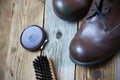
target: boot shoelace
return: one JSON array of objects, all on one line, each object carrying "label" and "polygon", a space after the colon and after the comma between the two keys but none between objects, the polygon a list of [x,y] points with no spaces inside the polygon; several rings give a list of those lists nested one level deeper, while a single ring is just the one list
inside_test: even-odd
[{"label": "boot shoelace", "polygon": [[106,8],[103,13],[102,10],[104,0],[100,0],[100,2],[98,6],[96,2],[95,1],[95,5],[96,9],[92,9],[92,12],[94,13],[92,13],[85,18],[86,19],[88,19],[92,17],[97,15],[99,17],[102,24],[104,28],[104,31],[110,33],[111,33],[117,29],[119,26],[120,28],[120,24],[119,24],[116,26],[112,28],[110,28],[106,25],[104,21],[106,18],[106,16],[105,16],[110,10],[110,8]]}]

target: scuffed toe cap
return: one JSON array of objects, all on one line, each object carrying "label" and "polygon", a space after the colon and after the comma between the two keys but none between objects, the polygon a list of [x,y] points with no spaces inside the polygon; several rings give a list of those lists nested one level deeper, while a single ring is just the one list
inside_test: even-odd
[{"label": "scuffed toe cap", "polygon": [[104,50],[101,49],[103,48],[98,48],[100,47],[93,44],[88,43],[90,42],[87,43],[79,39],[80,40],[76,39],[73,39],[71,43],[69,48],[70,50],[70,57],[72,58],[73,62],[75,62],[77,64],[94,64],[103,60],[104,57],[108,55],[104,55],[100,53],[104,52],[105,54]]},{"label": "scuffed toe cap", "polygon": [[89,62],[90,58],[89,60],[90,57],[86,50],[87,50],[87,47],[84,46],[83,43],[79,43],[76,41],[72,41],[70,45],[70,55],[76,60],[82,62]]}]

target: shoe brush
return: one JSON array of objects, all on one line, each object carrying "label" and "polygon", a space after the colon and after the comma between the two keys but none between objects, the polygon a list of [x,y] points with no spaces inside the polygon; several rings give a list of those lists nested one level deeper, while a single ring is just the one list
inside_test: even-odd
[{"label": "shoe brush", "polygon": [[39,55],[41,56],[39,56],[33,61],[33,65],[35,70],[36,79],[39,80],[56,80],[53,68],[51,60],[46,57],[48,56]]}]

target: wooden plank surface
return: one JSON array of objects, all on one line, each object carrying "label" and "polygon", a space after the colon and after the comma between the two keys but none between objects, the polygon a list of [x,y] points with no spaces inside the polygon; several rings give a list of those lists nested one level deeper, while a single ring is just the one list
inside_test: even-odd
[{"label": "wooden plank surface", "polygon": [[78,26],[77,22],[70,22],[62,20],[56,16],[54,12],[53,11],[52,4],[52,0],[0,0],[0,38],[1,36],[0,43],[0,80],[36,80],[32,62],[34,58],[41,53],[41,51],[35,52],[30,52],[26,50],[20,45],[20,40],[19,42],[20,35],[24,28],[25,28],[30,25],[34,24],[42,26],[46,31],[48,35],[49,41],[49,43],[48,43],[43,51],[43,53],[49,57],[53,62],[57,80],[120,80],[120,51],[116,56],[106,63],[102,64],[92,67],[82,67],[74,64],[69,58],[69,44],[71,40],[77,31],[77,27],[81,26],[81,21],[79,22],[79,26]]},{"label": "wooden plank surface", "polygon": [[13,0],[0,0],[0,80],[3,80],[4,79],[5,69],[6,71],[6,66],[5,61],[6,63],[7,54],[9,42],[9,38],[10,34],[9,36],[11,25],[12,14]]},{"label": "wooden plank surface", "polygon": [[120,51],[119,51],[116,56],[115,59],[115,80],[120,80]]},{"label": "wooden plank surface", "polygon": [[74,80],[74,73],[75,69],[74,68],[75,66],[71,61],[69,57],[69,44],[72,38],[75,34],[77,30],[77,23],[72,22],[68,22],[60,19],[57,17],[53,11],[52,2],[52,0],[46,0],[45,21],[45,25],[44,27],[48,34],[49,40],[49,42],[47,46],[44,51],[45,54],[49,56],[52,60],[54,64],[56,74],[57,78],[57,80]]},{"label": "wooden plank surface", "polygon": [[38,25],[43,26],[43,19],[44,7],[44,3],[39,0],[15,0],[14,3],[13,12],[11,28],[10,33],[10,38],[8,42],[10,42],[8,50],[7,59],[7,70],[4,72],[6,72],[5,76],[5,80],[36,80],[35,77],[35,75],[32,62],[34,58],[38,55],[39,55],[40,52],[36,52],[36,53],[29,52],[22,48],[20,44],[20,35],[24,28],[28,26],[28,25],[32,25],[34,24]]},{"label": "wooden plank surface", "polygon": [[115,80],[114,75],[114,59],[104,64],[95,66],[93,67],[83,67],[77,66],[76,69],[76,80]]}]

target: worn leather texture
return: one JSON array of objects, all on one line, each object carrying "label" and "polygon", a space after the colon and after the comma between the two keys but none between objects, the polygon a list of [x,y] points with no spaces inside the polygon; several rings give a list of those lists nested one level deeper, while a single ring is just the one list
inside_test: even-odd
[{"label": "worn leather texture", "polygon": [[89,9],[92,2],[92,0],[53,0],[53,8],[55,12],[59,17],[63,19],[67,19],[70,20],[80,18],[78,19],[83,19],[83,16],[84,18],[87,13]]},{"label": "worn leather texture", "polygon": [[[70,54],[72,57],[74,59],[79,62],[87,63],[92,62],[94,62],[107,58],[107,56],[116,53],[114,52],[120,49],[120,14],[120,0],[103,0],[103,4],[99,5],[101,1],[102,0],[94,0],[89,11],[87,16],[84,20],[80,28],[71,42],[70,47]],[[103,5],[102,6],[102,7],[99,6]]]}]

